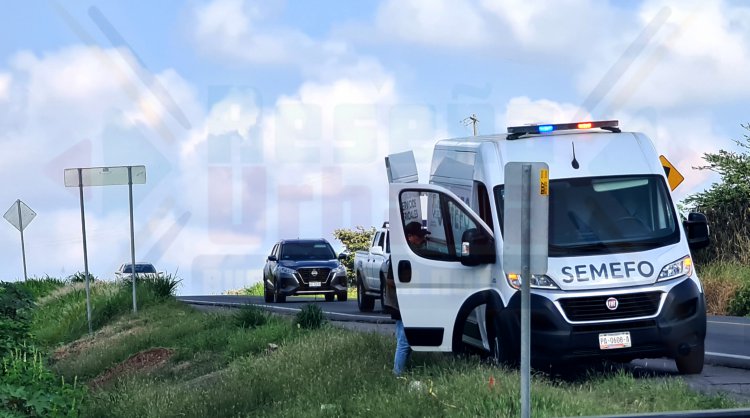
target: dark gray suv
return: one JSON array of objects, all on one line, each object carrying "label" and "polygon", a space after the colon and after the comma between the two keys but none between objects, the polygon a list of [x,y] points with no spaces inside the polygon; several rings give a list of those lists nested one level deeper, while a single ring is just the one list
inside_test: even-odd
[{"label": "dark gray suv", "polygon": [[298,239],[294,240],[283,240],[275,244],[268,258],[263,272],[264,296],[266,302],[285,302],[287,296],[299,295],[324,294],[326,301],[333,301],[335,296],[339,301],[347,301],[347,275],[346,268],[341,262],[346,256],[345,254],[337,255],[328,241],[324,239]]}]

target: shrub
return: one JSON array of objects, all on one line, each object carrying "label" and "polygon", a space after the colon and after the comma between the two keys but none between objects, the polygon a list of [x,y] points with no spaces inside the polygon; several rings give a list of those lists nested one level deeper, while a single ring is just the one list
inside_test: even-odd
[{"label": "shrub", "polygon": [[32,278],[23,282],[14,283],[29,292],[32,296],[34,300],[38,300],[38,299],[48,295],[56,290],[65,286],[65,281],[47,276],[40,278]]},{"label": "shrub", "polygon": [[29,336],[30,329],[31,311],[34,305],[31,293],[16,283],[0,283],[0,358],[6,354],[21,341],[26,340]]},{"label": "shrub", "polygon": [[[81,283],[85,282],[86,274],[83,272],[78,272],[72,275],[68,276],[67,280],[71,283]],[[90,283],[96,281],[97,279],[94,275],[89,272],[88,277],[89,275],[89,281]]]},{"label": "shrub", "polygon": [[[176,274],[171,274],[161,275],[161,274],[155,277],[136,277],[137,283],[137,287],[146,289],[159,300],[163,300],[175,295],[177,287],[180,285],[181,281]],[[131,276],[127,276],[117,281],[125,288],[132,289],[132,280]]]},{"label": "shrub", "polygon": [[320,329],[325,322],[325,317],[320,306],[313,304],[306,304],[296,316],[296,322],[299,327],[307,329]]},{"label": "shrub", "polygon": [[237,312],[234,316],[234,320],[237,325],[244,328],[253,328],[265,325],[268,321],[269,313],[253,305],[246,305]]},{"label": "shrub", "polygon": [[175,295],[177,287],[180,285],[181,281],[175,274],[167,274],[165,275],[160,275],[154,278],[149,278],[142,281],[143,285],[150,289],[157,298],[162,299],[166,299]]},{"label": "shrub", "polygon": [[738,290],[733,299],[729,302],[728,307],[728,314],[734,316],[750,316],[750,283],[746,283]]},{"label": "shrub", "polygon": [[246,288],[242,289],[242,294],[252,296],[263,296],[264,294],[264,285],[263,281],[261,281],[248,288]]},{"label": "shrub", "polygon": [[356,229],[336,229],[333,234],[335,238],[342,242],[349,254],[343,262],[347,269],[347,274],[350,287],[356,284],[356,280],[354,266],[354,256],[356,251],[361,251],[368,250],[376,231],[374,227],[367,229],[361,226],[357,226]]},{"label": "shrub", "polygon": [[16,348],[8,355],[2,359],[2,368],[0,372],[0,409],[16,415],[34,417],[76,417],[80,415],[80,407],[85,395],[85,389],[77,385],[75,379],[72,385],[57,377],[47,368],[43,356],[36,348],[24,345]]}]

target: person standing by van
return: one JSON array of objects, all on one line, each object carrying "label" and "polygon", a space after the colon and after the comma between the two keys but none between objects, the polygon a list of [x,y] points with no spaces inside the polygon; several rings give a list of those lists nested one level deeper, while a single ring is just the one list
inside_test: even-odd
[{"label": "person standing by van", "polygon": [[406,337],[404,328],[399,309],[394,277],[390,259],[387,260],[387,267],[386,284],[384,292],[384,305],[386,313],[390,314],[392,319],[396,320],[396,350],[395,350],[393,371],[394,375],[399,376],[403,373],[412,351]]}]

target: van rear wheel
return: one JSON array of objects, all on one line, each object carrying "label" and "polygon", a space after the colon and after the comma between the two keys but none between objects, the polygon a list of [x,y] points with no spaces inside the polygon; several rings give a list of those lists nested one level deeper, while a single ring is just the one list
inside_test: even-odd
[{"label": "van rear wheel", "polygon": [[695,374],[699,374],[703,371],[705,352],[705,347],[703,343],[694,348],[686,355],[680,356],[679,354],[675,359],[676,365],[679,373],[683,375]]}]

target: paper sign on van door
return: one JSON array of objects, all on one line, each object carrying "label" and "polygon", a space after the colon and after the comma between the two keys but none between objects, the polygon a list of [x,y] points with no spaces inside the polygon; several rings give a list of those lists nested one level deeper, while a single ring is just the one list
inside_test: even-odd
[{"label": "paper sign on van door", "polygon": [[541,169],[540,172],[540,194],[544,196],[548,196],[549,194],[549,170],[545,169]]},{"label": "paper sign on van door", "polygon": [[667,160],[665,156],[661,155],[659,157],[663,167],[668,180],[668,182],[672,191],[676,189],[684,180],[684,178],[680,172]]}]

